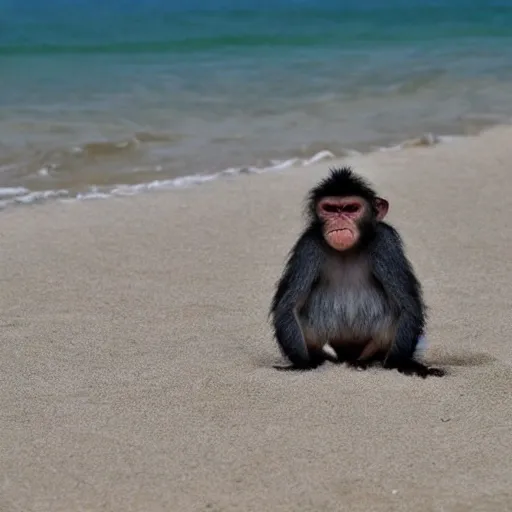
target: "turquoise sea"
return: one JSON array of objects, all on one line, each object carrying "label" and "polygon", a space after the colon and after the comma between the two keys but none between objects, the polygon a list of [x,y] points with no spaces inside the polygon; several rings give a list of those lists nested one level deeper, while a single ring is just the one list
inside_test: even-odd
[{"label": "turquoise sea", "polygon": [[512,1],[474,0],[272,0],[216,0],[44,0],[0,0],[0,205],[54,197],[101,196],[113,193],[123,194],[160,186],[178,186],[202,179],[190,175],[211,176],[223,171],[231,175],[243,170],[281,168],[291,162],[394,145],[430,132],[438,136],[474,133],[489,125],[508,122],[512,114]]}]

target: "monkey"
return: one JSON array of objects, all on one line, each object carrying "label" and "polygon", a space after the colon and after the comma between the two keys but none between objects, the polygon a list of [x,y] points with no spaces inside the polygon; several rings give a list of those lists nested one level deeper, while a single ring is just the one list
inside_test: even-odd
[{"label": "monkey", "polygon": [[280,370],[311,370],[328,361],[362,370],[378,364],[387,369],[421,377],[446,375],[443,369],[426,366],[415,358],[418,342],[423,342],[426,323],[426,309],[421,285],[407,256],[401,236],[392,225],[384,221],[389,209],[389,202],[377,195],[370,183],[347,166],[330,169],[330,174],[310,190],[306,199],[307,225],[289,252],[285,267],[276,285],[269,314],[272,319],[273,333],[282,354],[288,359],[288,363],[273,366]]}]

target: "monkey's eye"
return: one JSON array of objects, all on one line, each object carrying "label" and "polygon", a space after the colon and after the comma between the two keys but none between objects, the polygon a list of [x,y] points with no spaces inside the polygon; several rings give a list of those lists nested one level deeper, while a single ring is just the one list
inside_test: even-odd
[{"label": "monkey's eye", "polygon": [[321,208],[325,213],[334,214],[341,214],[339,213],[350,214],[357,213],[361,209],[361,205],[357,202],[351,203],[332,203],[326,202],[322,204]]},{"label": "monkey's eye", "polygon": [[333,213],[337,213],[342,211],[341,207],[340,206],[335,204],[325,203],[322,207],[325,212]]},{"label": "monkey's eye", "polygon": [[341,210],[342,211],[346,213],[356,213],[360,208],[359,204],[355,203],[351,203],[353,204],[347,204],[342,207]]}]

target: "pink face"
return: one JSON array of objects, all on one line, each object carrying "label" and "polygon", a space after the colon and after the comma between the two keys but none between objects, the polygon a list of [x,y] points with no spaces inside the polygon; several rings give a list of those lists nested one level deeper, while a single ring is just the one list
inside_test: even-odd
[{"label": "pink face", "polygon": [[[337,197],[325,197],[317,204],[317,213],[324,223],[324,237],[328,244],[334,249],[340,251],[348,250],[356,244],[360,237],[360,233],[359,224],[364,217],[368,215],[369,204],[359,196]],[[383,219],[387,213],[389,206],[387,201],[378,197],[375,203],[378,212],[376,217],[379,221]]]}]

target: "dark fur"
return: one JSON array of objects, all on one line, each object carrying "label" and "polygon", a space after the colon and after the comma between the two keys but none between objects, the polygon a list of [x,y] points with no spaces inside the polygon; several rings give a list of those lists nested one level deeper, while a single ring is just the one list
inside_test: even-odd
[{"label": "dark fur", "polygon": [[443,374],[441,370],[430,369],[413,359],[418,339],[424,332],[426,317],[421,287],[405,254],[401,238],[395,229],[385,222],[377,222],[374,209],[361,228],[361,240],[356,248],[340,253],[330,248],[323,238],[321,221],[316,214],[315,208],[318,201],[325,196],[343,196],[356,195],[364,199],[372,206],[377,197],[374,191],[362,178],[355,176],[349,167],[331,171],[329,176],[310,192],[308,199],[309,224],[292,249],[282,276],[277,286],[271,307],[275,337],[283,353],[289,359],[292,368],[303,369],[313,368],[325,360],[325,354],[313,347],[312,342],[317,341],[320,347],[325,343],[332,343],[339,360],[363,367],[370,363],[357,360],[366,341],[370,338],[382,343],[382,348],[371,360],[381,360],[386,368],[395,368],[404,373],[414,373],[422,376]]},{"label": "dark fur", "polygon": [[352,170],[348,167],[331,170],[330,176],[326,177],[315,187],[310,192],[308,196],[308,210],[311,220],[317,220],[315,208],[319,200],[327,196],[359,196],[367,200],[372,207],[377,196],[374,191],[364,179],[354,174]]}]

